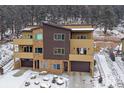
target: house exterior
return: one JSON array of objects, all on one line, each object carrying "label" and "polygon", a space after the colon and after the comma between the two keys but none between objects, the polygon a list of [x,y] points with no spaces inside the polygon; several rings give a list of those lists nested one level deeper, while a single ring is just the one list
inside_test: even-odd
[{"label": "house exterior", "polygon": [[45,70],[51,73],[60,74],[64,72],[68,72],[68,73],[72,71],[83,72],[90,72],[92,77],[93,75],[94,70],[93,49],[94,51],[93,44],[93,29],[92,25],[67,25],[61,26],[45,23],[44,22],[42,27],[32,27],[23,29],[22,34],[22,38],[20,39],[14,39],[14,44],[20,49],[17,51],[15,51],[14,59],[16,58],[20,58],[20,63],[19,61],[20,67],[31,67],[34,69],[32,70],[36,70],[40,71]]}]

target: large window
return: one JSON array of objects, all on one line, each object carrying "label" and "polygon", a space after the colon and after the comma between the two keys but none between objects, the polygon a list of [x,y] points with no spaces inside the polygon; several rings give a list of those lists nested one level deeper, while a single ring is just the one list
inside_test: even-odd
[{"label": "large window", "polygon": [[87,35],[80,35],[79,34],[78,39],[87,39]]},{"label": "large window", "polygon": [[60,64],[55,64],[51,65],[54,67],[51,68],[56,69],[60,69]]},{"label": "large window", "polygon": [[63,41],[65,38],[65,34],[63,33],[55,33],[54,36],[54,40],[61,41]]},{"label": "large window", "polygon": [[42,48],[35,48],[35,53],[42,53],[43,49],[42,51]]},{"label": "large window", "polygon": [[77,54],[79,54],[86,55],[87,53],[87,48],[77,48]]},{"label": "large window", "polygon": [[54,55],[64,55],[65,53],[65,49],[63,48],[54,48]]},{"label": "large window", "polygon": [[35,36],[35,40],[43,40],[43,34],[36,34]]},{"label": "large window", "polygon": [[24,50],[23,52],[32,52],[32,46],[23,46]]}]

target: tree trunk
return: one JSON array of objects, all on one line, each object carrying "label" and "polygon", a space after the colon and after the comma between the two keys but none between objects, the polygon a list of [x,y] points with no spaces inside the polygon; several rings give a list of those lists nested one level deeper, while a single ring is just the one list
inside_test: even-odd
[{"label": "tree trunk", "polygon": [[104,34],[108,33],[107,32],[107,26],[105,26],[104,29]]}]

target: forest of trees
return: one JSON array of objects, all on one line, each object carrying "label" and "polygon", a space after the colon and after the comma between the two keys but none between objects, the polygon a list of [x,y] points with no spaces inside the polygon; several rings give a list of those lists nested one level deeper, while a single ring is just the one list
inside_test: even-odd
[{"label": "forest of trees", "polygon": [[0,32],[1,40],[3,37],[5,32],[9,30],[7,29],[11,30],[12,34],[18,35],[22,28],[26,27],[28,25],[41,25],[43,21],[46,21],[58,24],[77,24],[91,24],[96,26],[97,27],[103,27],[104,29],[105,34],[108,28],[109,29],[111,30],[119,24],[124,18],[124,6],[99,6],[77,5],[65,5],[61,6],[57,5],[53,6],[54,5],[49,6],[41,5],[42,6],[34,5],[30,5],[26,6],[24,5],[16,6],[14,5],[10,6],[6,6],[2,5],[4,6],[0,6]]}]

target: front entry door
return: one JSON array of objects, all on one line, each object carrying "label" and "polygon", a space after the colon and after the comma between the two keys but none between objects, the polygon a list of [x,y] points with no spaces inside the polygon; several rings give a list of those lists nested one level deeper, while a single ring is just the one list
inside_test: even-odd
[{"label": "front entry door", "polygon": [[68,71],[68,62],[64,62],[64,71]]},{"label": "front entry door", "polygon": [[36,60],[35,63],[35,69],[39,69],[39,60]]}]

